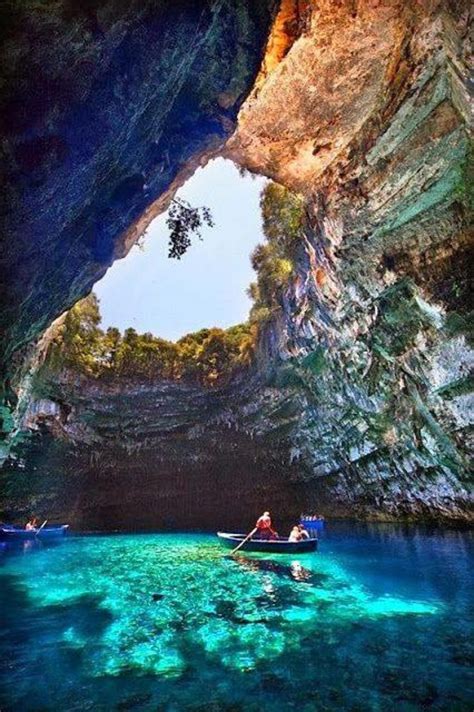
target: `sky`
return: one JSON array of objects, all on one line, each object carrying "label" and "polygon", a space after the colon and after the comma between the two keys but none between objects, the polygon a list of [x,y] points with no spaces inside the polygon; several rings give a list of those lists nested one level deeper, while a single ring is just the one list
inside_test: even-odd
[{"label": "sky", "polygon": [[134,246],[124,259],[116,261],[94,289],[100,301],[103,328],[116,325],[121,331],[131,326],[140,333],[149,332],[166,339],[175,340],[185,334],[207,327],[217,326],[224,328],[245,321],[251,305],[245,289],[256,278],[250,264],[250,255],[256,245],[263,241],[259,204],[260,191],[267,180],[261,177],[241,176],[232,162],[216,158],[204,168],[198,170],[179,191],[178,196],[190,202],[191,206],[207,205],[211,210],[216,227],[202,229],[203,242],[196,238],[186,254],[179,260],[168,258],[168,231],[165,224],[165,215],[158,216],[149,226],[143,247]]}]

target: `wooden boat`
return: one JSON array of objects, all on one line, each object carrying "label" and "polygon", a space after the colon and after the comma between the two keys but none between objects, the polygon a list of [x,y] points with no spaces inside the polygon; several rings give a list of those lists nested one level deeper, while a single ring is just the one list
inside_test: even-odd
[{"label": "wooden boat", "polygon": [[[297,542],[289,542],[287,538],[281,537],[267,540],[263,539],[253,538],[248,541],[241,547],[240,551],[247,551],[287,554],[311,552],[316,550],[318,542],[317,538],[303,539]],[[233,533],[217,532],[217,535],[224,545],[233,549],[246,537],[246,534],[238,533]]]},{"label": "wooden boat", "polygon": [[27,530],[23,528],[6,525],[0,525],[0,539],[4,541],[20,541],[43,540],[50,540],[64,537],[70,525],[65,525],[46,527],[44,527],[40,530]]}]

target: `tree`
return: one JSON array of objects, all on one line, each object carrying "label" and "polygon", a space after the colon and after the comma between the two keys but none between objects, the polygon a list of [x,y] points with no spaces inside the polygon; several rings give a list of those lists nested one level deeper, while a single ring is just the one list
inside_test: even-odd
[{"label": "tree", "polygon": [[285,252],[279,243],[267,242],[266,244],[257,246],[251,256],[251,261],[253,269],[257,272],[258,276],[257,287],[251,286],[251,294],[257,297],[257,305],[272,306],[277,305],[280,292],[287,284],[293,272],[293,266],[292,261],[285,256]]},{"label": "tree", "polygon": [[268,319],[280,306],[282,293],[294,273],[294,266],[301,241],[304,217],[304,203],[302,197],[271,181],[262,190],[260,202],[265,243],[257,246],[251,256],[252,267],[257,272],[257,282],[250,285],[248,293],[254,304],[251,311],[251,322],[257,323]]},{"label": "tree", "polygon": [[197,363],[200,383],[210,385],[214,385],[230,372],[230,368],[232,361],[232,349],[231,345],[225,336],[225,332],[221,329],[213,328],[198,350],[197,355]]},{"label": "tree", "polygon": [[118,356],[122,339],[120,331],[115,327],[109,327],[104,337],[104,356],[106,365],[112,370],[116,368]]},{"label": "tree", "polygon": [[193,207],[185,200],[174,198],[171,203],[166,221],[167,226],[170,231],[169,242],[169,252],[168,256],[179,260],[191,245],[191,236],[194,234],[202,239],[201,229],[205,224],[212,228],[214,225],[213,219],[209,208],[205,206]]},{"label": "tree", "polygon": [[300,242],[304,216],[304,202],[302,197],[277,183],[268,182],[261,192],[260,203],[263,227],[263,231],[268,241],[279,246],[282,252],[281,256],[291,259],[294,255],[295,250]]},{"label": "tree", "polygon": [[88,297],[78,302],[73,308],[68,311],[60,328],[50,347],[49,360],[58,367],[67,366],[84,372],[90,375],[96,375],[100,371],[103,354],[103,344],[102,339],[103,333],[99,327],[101,319],[97,297],[92,292]]},{"label": "tree", "polygon": [[191,379],[198,379],[199,375],[199,367],[198,363],[201,346],[209,335],[210,330],[206,328],[194,333],[186,335],[177,341],[178,354],[178,374],[180,378]]},{"label": "tree", "polygon": [[156,337],[149,332],[139,335],[134,328],[127,328],[122,336],[117,328],[109,327],[105,333],[100,328],[99,304],[95,295],[90,295],[87,299],[80,301],[68,312],[54,337],[45,360],[45,366],[52,370],[68,369],[98,378],[116,376],[120,378],[150,381],[157,379],[189,380],[210,387],[227,381],[237,370],[250,363],[253,356],[253,342],[256,334],[248,324],[239,324],[227,330],[215,328],[202,330],[185,336],[175,343]]}]

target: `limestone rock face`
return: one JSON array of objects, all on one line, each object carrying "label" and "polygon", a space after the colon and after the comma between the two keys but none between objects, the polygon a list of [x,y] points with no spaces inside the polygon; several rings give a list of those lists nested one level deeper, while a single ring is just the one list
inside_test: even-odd
[{"label": "limestone rock face", "polygon": [[469,473],[470,431],[472,424],[472,319],[469,281],[472,261],[472,140],[468,90],[469,33],[470,19],[468,4],[340,3],[319,3],[306,18],[300,34],[282,61],[248,99],[239,116],[238,129],[226,146],[229,155],[303,193],[307,200],[307,225],[303,232],[295,279],[281,299],[281,314],[269,329],[270,361],[277,364],[275,384],[282,397],[299,404],[294,422],[292,457],[299,460],[301,477],[311,482],[315,505],[325,503],[331,512],[377,517],[398,516],[443,516],[472,520],[472,480]]},{"label": "limestone rock face", "polygon": [[227,145],[229,155],[260,172],[270,175],[276,180],[303,192],[314,189],[315,181],[376,115],[381,115],[391,101],[390,87],[406,46],[410,43],[414,18],[406,3],[387,1],[376,3],[332,2],[328,0],[312,4],[312,10],[298,16],[300,35],[282,59],[256,88],[240,113],[237,131]]},{"label": "limestone rock face", "polygon": [[50,518],[69,521],[76,529],[221,528],[240,527],[271,501],[280,519],[288,527],[298,515],[305,501],[305,486],[295,482],[296,474],[287,457],[289,445],[282,437],[278,423],[271,448],[267,432],[266,448],[252,429],[258,426],[261,417],[251,398],[257,386],[255,378],[239,380],[227,388],[214,391],[184,384],[166,383],[98,382],[64,372],[50,379],[44,373],[35,385],[44,395],[31,391],[22,415],[21,431],[29,437],[16,446],[12,456],[0,472],[0,507],[6,520],[22,519],[31,509],[48,511]]},{"label": "limestone rock face", "polygon": [[124,256],[138,235],[133,226],[159,197],[161,209],[170,187],[198,166],[200,158],[221,147],[234,128],[238,109],[250,90],[260,65],[276,2],[272,0],[211,0],[151,0],[124,3],[119,0],[76,2],[65,0],[54,3],[6,3],[0,14],[2,30],[0,111],[2,130],[2,160],[0,362],[4,368],[16,350],[39,335],[53,319],[87,293],[115,259]]},{"label": "limestone rock face", "polygon": [[[264,78],[259,78],[253,91],[240,112],[237,130],[227,143],[226,154],[243,164],[307,195],[313,193],[330,180],[340,177],[346,180],[350,169],[352,181],[370,167],[393,157],[402,146],[421,143],[414,133],[421,131],[427,118],[426,133],[433,142],[438,142],[439,134],[451,133],[455,124],[465,124],[468,118],[469,9],[469,3],[458,3],[451,9],[447,3],[425,2],[409,3],[392,0],[356,2],[323,0],[317,3],[308,3],[304,10],[295,8],[293,22],[298,24],[298,35],[279,62],[272,66]],[[433,131],[433,116],[438,108],[442,115],[437,133]]]},{"label": "limestone rock face", "polygon": [[[290,520],[304,507],[318,508],[328,515],[473,522],[472,479],[469,470],[472,424],[472,339],[469,265],[472,260],[472,142],[468,90],[470,8],[468,2],[325,1],[316,3],[284,1],[277,15],[261,71],[239,115],[237,129],[221,151],[249,169],[272,177],[304,195],[306,217],[291,277],[271,320],[261,329],[258,358],[253,370],[221,391],[207,391],[185,385],[76,382],[70,375],[27,381],[14,418],[20,440],[2,475],[3,510],[11,515],[30,512],[32,502],[82,526],[112,526],[116,518],[141,518],[141,527],[157,525],[157,510],[173,525],[216,526],[223,509],[233,510],[239,527],[246,512],[261,507],[279,508]],[[106,190],[87,189],[91,203],[78,198],[80,240],[69,233],[56,256],[27,293],[22,279],[4,318],[18,346],[95,279],[136,233],[130,228],[145,205],[144,224],[162,203],[149,206],[160,191],[166,194],[204,152],[215,151],[231,132],[231,125],[202,134],[182,148],[181,137],[195,134],[183,117],[196,89],[193,69],[192,82],[167,117],[177,132],[168,150],[181,146],[170,167],[155,175],[153,194],[119,191],[116,203]],[[227,116],[229,97],[213,59],[227,52],[225,42],[196,60],[196,72],[208,67],[220,109]],[[103,225],[120,224],[123,241],[105,227],[105,243],[91,242],[85,253],[82,224],[89,226],[99,213]],[[45,302],[38,301],[38,320],[31,311],[46,280],[59,301],[44,317]],[[267,6],[258,15],[240,14],[251,27],[266,25]],[[36,259],[31,238],[12,246],[29,245],[24,264],[33,266]],[[116,147],[125,162],[135,160],[123,139]],[[89,259],[99,243],[108,245],[107,257]],[[185,497],[187,504],[180,522],[171,520]],[[232,120],[244,89],[239,89],[230,111]],[[221,37],[218,19],[206,37]],[[106,212],[96,212],[95,195]],[[38,222],[38,234],[49,235]],[[130,107],[142,106],[135,96]]]},{"label": "limestone rock face", "polygon": [[291,464],[297,463],[296,479],[307,484],[307,498],[315,507],[333,515],[378,518],[425,518],[473,521],[472,477],[469,466],[472,443],[473,408],[472,377],[474,354],[468,332],[453,326],[459,318],[463,324],[464,310],[448,310],[432,300],[413,278],[392,273],[369,279],[367,272],[360,272],[360,281],[345,267],[343,259],[329,258],[327,237],[316,220],[312,228],[307,227],[294,282],[283,295],[280,318],[267,335],[276,369],[259,394],[262,423],[279,421],[279,409],[274,402],[270,411],[264,405],[270,394],[292,417],[286,422]]}]

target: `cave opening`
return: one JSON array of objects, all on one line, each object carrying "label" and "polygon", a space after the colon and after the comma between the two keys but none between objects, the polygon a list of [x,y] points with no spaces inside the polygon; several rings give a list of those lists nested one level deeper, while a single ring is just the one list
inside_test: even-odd
[{"label": "cave opening", "polygon": [[[298,469],[298,462],[288,458],[289,443],[286,432],[258,438],[259,417],[250,400],[268,379],[262,334],[272,332],[272,321],[281,311],[284,297],[294,279],[305,215],[303,197],[262,176],[256,175],[221,157],[200,168],[176,194],[176,200],[208,207],[216,224],[197,238],[179,261],[169,260],[169,229],[165,212],[153,221],[124,258],[115,262],[94,289],[52,324],[43,338],[40,359],[29,380],[20,429],[30,433],[27,445],[17,441],[3,472],[10,519],[25,506],[13,494],[31,474],[40,502],[45,499],[57,519],[64,515],[79,529],[112,529],[119,520],[121,529],[187,529],[234,525],[237,529],[242,518],[271,504],[280,510],[280,522],[290,522],[303,506],[306,484],[287,477]],[[52,492],[51,470],[63,471],[61,490]],[[243,427],[238,421],[248,407],[250,416]],[[290,423],[294,418],[294,404],[289,407]]]},{"label": "cave opening", "polygon": [[192,244],[180,260],[169,259],[169,231],[166,211],[154,219],[138,242],[122,260],[117,260],[93,289],[99,300],[103,328],[117,327],[122,331],[131,326],[140,333],[149,332],[166,340],[175,341],[187,334],[206,328],[216,327],[224,329],[247,321],[252,303],[247,289],[255,277],[249,257],[258,244],[264,241],[259,197],[267,179],[238,169],[231,161],[218,157],[196,172],[175,195],[177,200],[184,200],[193,206],[206,206],[210,210],[214,225],[204,227],[201,238],[195,235]]}]

